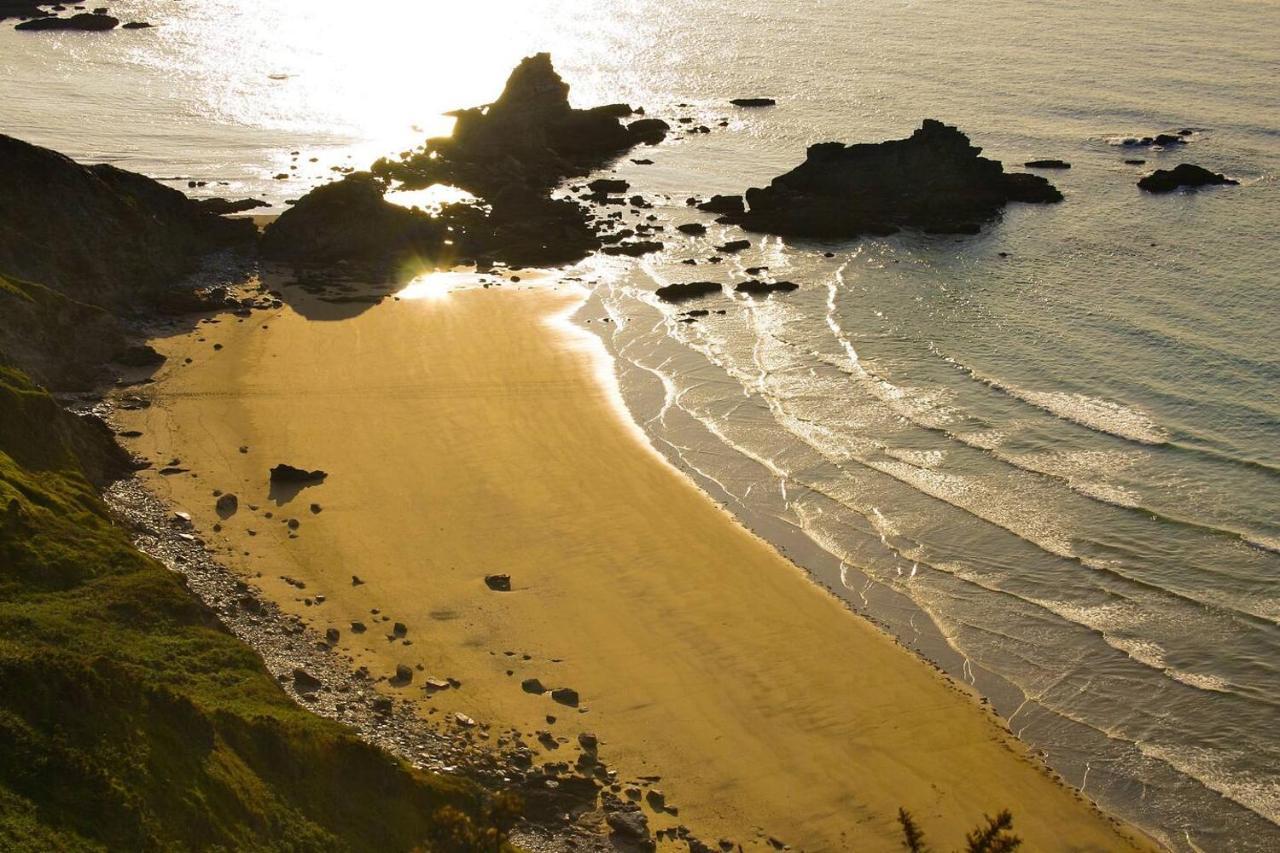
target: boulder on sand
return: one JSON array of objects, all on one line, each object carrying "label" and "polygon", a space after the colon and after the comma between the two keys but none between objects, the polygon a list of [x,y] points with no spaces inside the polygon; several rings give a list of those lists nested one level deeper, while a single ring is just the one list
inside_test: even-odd
[{"label": "boulder on sand", "polygon": [[270,472],[270,479],[271,483],[294,484],[309,484],[321,482],[327,477],[327,472],[320,470],[306,470],[282,463],[272,468]]},{"label": "boulder on sand", "polygon": [[1154,193],[1169,193],[1181,187],[1191,188],[1212,185],[1238,185],[1238,181],[1226,177],[1220,173],[1215,173],[1197,165],[1184,163],[1171,170],[1160,169],[1140,179],[1137,184],[1141,189]]},{"label": "boulder on sand", "polygon": [[725,218],[747,229],[785,235],[824,238],[844,238],[867,234],[890,234],[905,226],[935,233],[975,233],[982,222],[995,217],[1009,201],[1048,203],[1063,200],[1060,192],[1042,177],[1021,173],[1005,173],[1000,162],[978,156],[982,149],[971,145],[967,136],[956,128],[928,118],[909,138],[878,143],[847,145],[834,141],[809,146],[805,163],[774,179],[768,187],[748,189],[745,196],[749,211]]}]

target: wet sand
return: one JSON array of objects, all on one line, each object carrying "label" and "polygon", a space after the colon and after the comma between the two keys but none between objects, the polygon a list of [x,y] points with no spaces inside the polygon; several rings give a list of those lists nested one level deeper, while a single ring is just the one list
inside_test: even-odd
[{"label": "wet sand", "polygon": [[[409,686],[379,685],[392,695],[419,698],[430,720],[460,712],[496,728],[548,729],[572,743],[552,754],[573,760],[579,731],[598,735],[601,758],[628,780],[651,774],[679,815],[650,816],[654,828],[684,823],[703,839],[733,838],[748,848],[767,844],[757,830],[804,850],[900,850],[897,808],[911,809],[937,849],[956,847],[982,814],[1010,807],[1027,849],[1040,851],[1148,849],[1046,774],[979,703],[841,604],[705,496],[650,448],[622,409],[602,345],[566,320],[586,294],[571,284],[473,289],[370,306],[305,302],[247,319],[224,317],[192,334],[153,342],[170,360],[157,374],[152,408],[123,414],[122,425],[144,431],[131,447],[158,464],[143,476],[159,494],[190,513],[210,545],[284,607],[323,629],[340,628],[340,645],[376,675],[392,675],[397,664],[422,665]],[[269,496],[268,470],[281,462],[328,471],[327,481],[292,495]],[[579,711],[520,689],[526,678],[579,691]],[[236,493],[241,505],[216,534],[213,489]],[[420,686],[426,677],[456,678],[462,685],[427,696]],[[483,576],[510,573],[512,592],[491,591]],[[191,473],[161,475],[157,470],[174,458]],[[391,636],[393,622],[405,623],[410,644]],[[353,619],[369,626],[363,635],[348,630]]]}]

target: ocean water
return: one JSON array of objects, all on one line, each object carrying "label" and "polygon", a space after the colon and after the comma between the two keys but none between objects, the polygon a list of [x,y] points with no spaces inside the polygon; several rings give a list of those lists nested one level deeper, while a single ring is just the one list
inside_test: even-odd
[{"label": "ocean water", "polygon": [[[617,167],[666,224],[703,220],[712,226],[705,239],[670,235],[662,255],[586,262],[578,272],[594,290],[578,321],[601,334],[613,353],[626,402],[655,445],[716,498],[863,612],[988,696],[1012,727],[1085,794],[1179,850],[1280,850],[1280,842],[1280,167],[1280,3],[1244,0],[1101,3],[749,0],[470,3],[465,10],[391,1],[364,15],[345,4],[219,0],[178,5],[148,0],[112,10],[161,25],[151,31],[30,36],[0,29],[0,131],[173,181],[199,195],[258,196],[279,207],[340,168],[399,151],[449,127],[442,111],[491,100],[520,56],[549,49],[579,105],[628,100],[664,117],[689,116],[716,129],[645,150],[655,165]],[[956,124],[1009,169],[1030,158],[1061,157],[1073,168],[1046,174],[1068,197],[1060,206],[1014,206],[976,237],[911,234],[829,244],[754,236],[751,250],[707,265],[715,244],[740,235],[685,207],[685,196],[740,191],[798,164],[813,141],[874,141],[905,136],[926,116]],[[720,296],[695,306],[726,311],[687,324],[652,294],[661,283],[705,279],[734,283],[759,264],[801,290],[765,300]],[[1145,169],[1189,161],[1229,174],[1241,186],[1160,197],[1134,187]],[[1121,149],[1119,138],[1192,127],[1188,146],[1170,151]],[[754,94],[779,98],[770,110],[735,110],[726,100]]]}]

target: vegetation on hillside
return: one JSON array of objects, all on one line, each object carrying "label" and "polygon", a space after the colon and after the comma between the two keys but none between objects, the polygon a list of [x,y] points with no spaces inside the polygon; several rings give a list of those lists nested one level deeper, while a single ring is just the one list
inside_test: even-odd
[{"label": "vegetation on hillside", "polygon": [[295,705],[272,679],[253,651],[226,632],[174,574],[137,551],[108,515],[89,480],[82,458],[101,469],[112,452],[109,437],[66,412],[15,369],[0,366],[0,848],[7,850],[320,850],[501,849],[511,807],[494,808],[483,791],[464,781],[417,772],[336,725]]}]

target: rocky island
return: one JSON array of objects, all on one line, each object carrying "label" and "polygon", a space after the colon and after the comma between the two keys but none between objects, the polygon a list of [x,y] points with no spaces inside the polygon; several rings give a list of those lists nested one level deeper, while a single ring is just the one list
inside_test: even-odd
[{"label": "rocky island", "polygon": [[805,163],[771,181],[767,187],[748,189],[745,194],[746,211],[734,212],[735,205],[722,200],[714,209],[728,211],[723,219],[754,231],[813,238],[846,238],[864,235],[887,235],[907,226],[931,233],[976,233],[984,222],[994,219],[1008,202],[1051,203],[1063,200],[1062,194],[1044,178],[1026,173],[1005,173],[1000,162],[979,156],[981,152],[959,129],[928,118],[909,138],[884,142],[848,145],[836,141],[809,146]]}]

